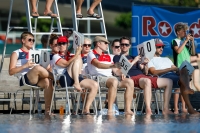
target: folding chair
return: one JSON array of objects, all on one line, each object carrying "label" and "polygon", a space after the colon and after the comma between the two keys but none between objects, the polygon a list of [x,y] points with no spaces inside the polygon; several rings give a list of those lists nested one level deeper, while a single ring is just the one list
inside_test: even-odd
[{"label": "folding chair", "polygon": [[[30,90],[30,107],[29,111],[30,117],[30,121],[32,119],[32,115],[31,112],[33,107],[32,102],[33,104],[33,98],[34,90],[37,90],[42,89],[40,87],[36,86],[34,86],[26,84],[24,77],[24,75],[18,74],[14,75],[17,76],[21,76],[23,84],[25,85],[19,87],[23,90]],[[19,90],[17,91],[16,92],[16,96],[17,94]]]},{"label": "folding chair", "polygon": [[[66,91],[66,107],[65,107],[66,109],[65,114],[71,115],[70,97],[69,94],[77,94],[77,100],[76,98],[77,102],[76,107],[76,111],[75,115],[76,114],[78,113],[78,109],[80,100],[80,94],[83,92],[77,92],[75,88],[72,86],[68,86],[67,83],[66,76],[63,74],[58,74],[56,70],[53,67],[52,71],[53,71],[54,80],[55,78],[53,88],[54,88],[52,96],[51,104],[50,109],[49,115],[51,114],[52,108],[52,104],[55,99],[55,91]],[[62,75],[64,77],[65,85],[67,86],[63,87],[62,87],[58,85],[56,79],[59,79]],[[71,95],[71,96],[71,100],[73,96],[74,97],[76,96]],[[87,90],[85,87],[86,91],[87,93]],[[85,104],[85,101],[84,102]],[[84,109],[84,106],[83,107]]]},{"label": "folding chair", "polygon": [[[101,94],[103,94],[107,93],[108,89],[107,87],[101,87],[99,83],[99,77],[101,76],[97,76],[92,78],[94,79],[98,82],[99,86],[98,92],[99,100],[100,108],[100,112],[102,112],[102,99]],[[118,88],[117,90],[117,94],[119,91],[120,93],[123,92],[124,94],[125,88]],[[134,112],[136,112],[135,107],[134,100],[132,106],[133,104],[133,108]],[[117,96],[116,98],[116,102],[115,100],[116,104],[118,104],[117,101]],[[125,105],[125,100],[124,102],[124,107]]]}]

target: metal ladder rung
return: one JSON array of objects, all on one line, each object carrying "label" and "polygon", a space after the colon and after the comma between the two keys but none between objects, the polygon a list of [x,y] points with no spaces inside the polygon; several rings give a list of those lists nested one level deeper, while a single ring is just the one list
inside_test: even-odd
[{"label": "metal ladder rung", "polygon": [[[75,30],[73,28],[63,27],[62,26],[62,30],[69,30],[67,29]],[[53,27],[53,29],[59,29],[57,27]]]},{"label": "metal ladder rung", "polygon": [[17,27],[13,26],[15,27],[9,27],[9,29],[28,29],[28,27]]},{"label": "metal ladder rung", "polygon": [[98,18],[100,19],[94,18],[89,18],[85,17],[87,18],[75,18],[78,20],[95,20],[100,21],[98,20],[103,20],[103,18]]},{"label": "metal ladder rung", "polygon": [[58,17],[43,16],[35,17],[30,16],[30,18],[35,19],[58,19]]},{"label": "metal ladder rung", "polygon": [[61,34],[62,36],[62,33],[60,32],[35,32],[37,33],[33,32],[32,34],[37,35],[42,35],[46,34],[47,35],[51,35],[52,33],[57,34]]},{"label": "metal ladder rung", "polygon": [[101,36],[105,36],[107,34],[103,33],[82,33],[83,35],[90,36],[99,36],[97,35]]}]

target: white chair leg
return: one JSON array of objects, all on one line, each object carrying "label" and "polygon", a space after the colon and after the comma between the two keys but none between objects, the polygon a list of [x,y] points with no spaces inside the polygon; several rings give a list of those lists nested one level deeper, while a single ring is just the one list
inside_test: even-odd
[{"label": "white chair leg", "polygon": [[78,95],[77,97],[77,101],[76,105],[77,103],[76,109],[76,113],[75,113],[77,116],[80,103],[80,99],[81,101],[80,97],[81,93],[76,94]]},{"label": "white chair leg", "polygon": [[32,105],[33,93],[33,89],[31,87],[30,92],[30,111],[29,109],[30,117],[30,121],[32,118],[32,114],[31,113],[32,109]]},{"label": "white chair leg", "polygon": [[154,96],[155,94],[155,98],[156,106],[158,114],[159,114],[159,112],[158,101],[156,92],[155,90]]},{"label": "white chair leg", "polygon": [[88,91],[88,89],[86,89],[84,100],[83,104],[82,113],[82,115],[85,107],[85,104],[87,99]]}]

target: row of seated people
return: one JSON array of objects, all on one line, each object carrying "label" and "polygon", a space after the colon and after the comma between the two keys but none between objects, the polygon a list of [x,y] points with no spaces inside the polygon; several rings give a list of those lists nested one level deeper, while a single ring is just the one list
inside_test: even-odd
[{"label": "row of seated people", "polygon": [[[51,61],[50,66],[46,69],[39,65],[35,65],[31,60],[26,60],[30,58],[28,58],[28,53],[33,46],[34,40],[34,36],[29,32],[24,32],[21,36],[22,44],[22,48],[17,50],[13,52],[10,58],[9,74],[12,75],[17,73],[21,73],[24,77],[27,84],[40,86],[41,88],[45,89],[44,93],[45,101],[45,112],[46,114],[49,110],[53,88],[52,83],[53,77],[51,70],[52,68],[56,69],[58,73],[65,74],[69,86],[74,86],[77,90],[82,91],[81,88],[86,88],[90,90],[89,94],[86,101],[86,105],[84,109],[84,114],[88,114],[90,106],[96,95],[99,86],[103,86],[108,88],[108,115],[113,115],[112,106],[116,98],[117,88],[126,88],[124,99],[125,103],[125,114],[131,115],[134,114],[131,110],[131,106],[134,90],[134,86],[140,88],[144,90],[144,98],[146,106],[146,114],[152,114],[150,106],[151,98],[151,88],[165,88],[164,97],[164,103],[163,114],[172,114],[168,107],[172,89],[173,83],[170,78],[164,78],[147,76],[143,73],[143,69],[147,68],[148,59],[144,64],[140,64],[140,56],[134,57],[129,55],[129,50],[131,46],[130,38],[126,37],[120,38],[120,44],[121,54],[124,54],[129,60],[133,66],[128,73],[132,78],[126,78],[122,73],[120,69],[119,59],[121,55],[117,55],[113,57],[108,54],[103,53],[108,49],[109,42],[106,38],[98,36],[93,39],[94,49],[87,54],[87,66],[89,70],[89,74],[96,76],[100,76],[100,83],[98,85],[96,81],[89,79],[84,79],[78,75],[81,73],[82,65],[81,52],[82,48],[81,46],[77,47],[75,55],[71,56],[67,50],[68,44],[68,39],[63,36],[51,35],[50,40],[50,47],[52,50]],[[188,108],[188,112],[192,114],[197,113],[192,107],[188,98],[188,94],[193,93],[189,87],[185,85],[187,79],[183,78],[177,79],[181,88],[181,92]],[[64,87],[65,83],[63,78],[59,78],[60,86]],[[186,69],[182,69],[180,73],[188,74]],[[121,78],[112,77],[112,70],[115,74]],[[23,86],[22,79],[20,80],[20,85]],[[90,45],[86,45],[82,45],[87,47]]]}]

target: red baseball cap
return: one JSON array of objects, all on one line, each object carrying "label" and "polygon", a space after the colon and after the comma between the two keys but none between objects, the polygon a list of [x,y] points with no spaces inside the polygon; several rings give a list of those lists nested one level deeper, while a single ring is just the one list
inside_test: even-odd
[{"label": "red baseball cap", "polygon": [[165,46],[163,43],[161,39],[155,39],[155,46]]},{"label": "red baseball cap", "polygon": [[61,36],[57,39],[57,43],[68,43],[68,38],[65,36]]}]

